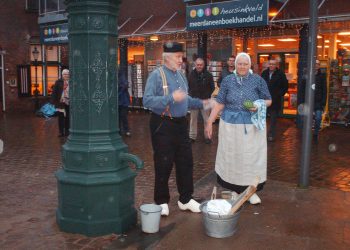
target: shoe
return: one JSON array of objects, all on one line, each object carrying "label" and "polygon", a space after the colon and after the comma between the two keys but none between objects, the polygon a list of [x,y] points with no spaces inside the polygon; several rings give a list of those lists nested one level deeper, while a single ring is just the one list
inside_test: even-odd
[{"label": "shoe", "polygon": [[274,141],[274,137],[270,136],[268,138],[269,143],[270,142]]},{"label": "shoe", "polygon": [[193,143],[195,142],[195,139],[190,138],[190,142]]},{"label": "shoe", "polygon": [[205,144],[211,144],[212,142],[212,140],[210,139],[205,139]]},{"label": "shoe", "polygon": [[169,214],[169,208],[167,203],[163,203],[165,204],[160,204],[161,208],[162,206],[161,215],[164,216],[168,216]]},{"label": "shoe", "polygon": [[261,203],[261,199],[259,197],[255,192],[249,199],[250,204],[256,205],[254,204],[259,204]]},{"label": "shoe", "polygon": [[199,213],[201,212],[199,208],[200,206],[200,204],[196,201],[193,199],[191,199],[188,203],[184,204],[179,201],[178,200],[178,205],[181,210],[189,210],[195,213]]},{"label": "shoe", "polygon": [[131,131],[130,133],[129,131],[124,134],[127,136],[131,136]]}]

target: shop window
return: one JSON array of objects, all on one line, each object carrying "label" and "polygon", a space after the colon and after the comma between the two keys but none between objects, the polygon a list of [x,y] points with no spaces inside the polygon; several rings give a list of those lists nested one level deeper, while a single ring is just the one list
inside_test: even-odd
[{"label": "shop window", "polygon": [[37,67],[37,71],[35,66],[31,65],[30,69],[31,73],[31,95],[34,96],[35,94],[36,88],[38,91],[38,95],[43,95],[43,73],[42,75],[43,69],[41,65],[38,65]]},{"label": "shop window", "polygon": [[35,12],[39,10],[39,1],[37,0],[26,0],[25,3],[25,10],[28,11],[35,11]]},{"label": "shop window", "polygon": [[46,12],[54,12],[58,11],[58,0],[46,0]]},{"label": "shop window", "polygon": [[46,6],[45,8],[46,4],[46,0],[39,0],[39,14],[42,15],[40,14],[45,14],[46,10],[45,12]]},{"label": "shop window", "polygon": [[60,11],[64,11],[66,8],[66,4],[65,6],[64,0],[59,0],[58,4],[59,10]]},{"label": "shop window", "polygon": [[47,66],[47,94],[50,95],[52,94],[52,89],[55,82],[59,77],[59,67],[57,66]]},{"label": "shop window", "polygon": [[46,46],[46,61],[51,62],[57,62],[58,60],[58,46]]}]

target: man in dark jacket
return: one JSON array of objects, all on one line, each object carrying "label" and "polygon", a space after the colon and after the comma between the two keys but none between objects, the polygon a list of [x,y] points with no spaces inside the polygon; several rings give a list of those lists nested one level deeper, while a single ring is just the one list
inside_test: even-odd
[{"label": "man in dark jacket", "polygon": [[270,127],[268,133],[268,140],[273,141],[275,137],[275,134],[277,122],[277,117],[280,111],[282,104],[282,99],[288,89],[288,81],[284,72],[277,68],[277,61],[274,59],[270,59],[268,68],[262,72],[262,77],[266,82],[268,86],[272,99],[272,104],[267,110],[270,117]]},{"label": "man in dark jacket", "polygon": [[[320,69],[320,64],[319,60],[316,60],[315,69],[315,86],[314,91],[315,89],[314,98],[314,103],[315,123],[313,135],[313,139],[317,144],[318,140],[318,136],[321,125],[322,118],[322,114],[326,105],[327,97],[327,91],[326,74],[322,73]],[[299,92],[301,103],[305,103],[306,81],[305,77],[301,83],[301,84]]]},{"label": "man in dark jacket", "polygon": [[[189,93],[191,97],[198,98],[204,100],[210,98],[213,91],[214,91],[215,87],[212,74],[205,69],[205,64],[203,58],[197,58],[195,62],[195,69],[190,73],[188,81],[189,83]],[[196,141],[197,135],[197,126],[198,110],[191,110],[190,129],[189,136],[192,142]],[[204,122],[204,126],[206,126],[207,121],[209,114],[207,110],[201,109],[200,110]],[[204,134],[206,143],[209,144],[211,143],[211,140],[207,137],[205,133]]]},{"label": "man in dark jacket", "polygon": [[55,107],[57,112],[58,118],[59,137],[68,136],[69,134],[69,79],[70,75],[68,69],[64,69],[62,72],[62,79],[58,79],[55,83],[53,87],[52,95],[51,97],[52,103]]},{"label": "man in dark jacket", "polygon": [[234,73],[235,67],[234,68],[235,62],[235,56],[230,56],[227,61],[227,66],[222,70],[221,75],[218,81],[218,87],[220,87],[222,80],[227,76]]}]

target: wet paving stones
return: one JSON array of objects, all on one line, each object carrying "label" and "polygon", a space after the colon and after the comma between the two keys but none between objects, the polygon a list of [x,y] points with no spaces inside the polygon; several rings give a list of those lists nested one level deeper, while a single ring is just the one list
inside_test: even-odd
[{"label": "wet paving stones", "polygon": [[[98,249],[107,248],[120,237],[113,234],[102,237],[87,237],[80,235],[60,232],[55,221],[55,211],[57,207],[57,184],[54,175],[55,171],[61,167],[61,147],[66,139],[57,137],[57,121],[55,117],[49,120],[36,117],[32,114],[0,114],[0,137],[4,142],[4,150],[0,157],[0,219],[1,223],[0,232],[0,249]],[[350,192],[350,129],[342,126],[333,126],[323,130],[320,135],[319,144],[312,144],[310,174],[310,186],[319,187]],[[297,185],[299,177],[299,171],[301,148],[301,131],[297,130],[293,119],[279,119],[278,131],[275,142],[268,142],[268,180],[275,180]],[[123,139],[128,146],[130,152],[139,156],[144,162],[144,169],[138,172],[135,182],[135,204],[136,208],[145,203],[152,203],[154,178],[153,156],[148,124],[150,115],[143,111],[138,112],[134,111],[129,114],[129,119],[132,135]],[[199,125],[198,138],[192,145],[194,164],[194,180],[197,186],[214,170],[217,145],[217,133],[218,123],[214,127],[214,137],[211,144],[205,144],[202,125]],[[177,192],[174,168],[169,184],[171,193],[170,214],[179,214],[176,203],[178,197]],[[195,188],[195,196],[202,199],[209,191]],[[349,225],[344,228],[343,234],[350,235]],[[144,243],[152,245],[153,241]]]}]

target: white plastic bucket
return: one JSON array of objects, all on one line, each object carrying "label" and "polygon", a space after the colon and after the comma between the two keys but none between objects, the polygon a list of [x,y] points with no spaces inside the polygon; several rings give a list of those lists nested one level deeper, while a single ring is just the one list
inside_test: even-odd
[{"label": "white plastic bucket", "polygon": [[159,227],[161,215],[161,210],[162,210],[161,206],[154,204],[145,204],[140,206],[141,215],[141,219],[142,231],[146,233],[155,233],[159,231]]}]

